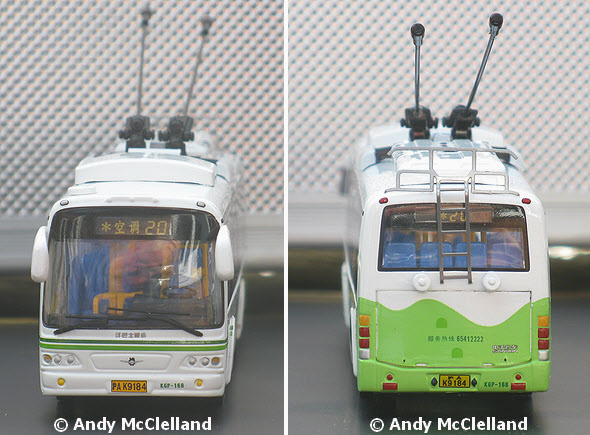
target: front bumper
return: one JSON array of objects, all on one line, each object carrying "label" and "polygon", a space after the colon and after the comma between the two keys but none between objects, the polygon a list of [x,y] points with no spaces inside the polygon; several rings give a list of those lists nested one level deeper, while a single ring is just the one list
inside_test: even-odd
[{"label": "front bumper", "polygon": [[[41,390],[44,395],[69,396],[171,396],[204,397],[223,396],[225,388],[225,373],[157,374],[137,371],[133,373],[116,371],[109,371],[109,373],[77,373],[66,370],[41,371],[40,378]],[[111,380],[138,381],[147,381],[147,393],[111,392]],[[60,378],[66,381],[61,387],[58,382]],[[198,387],[197,380],[201,380],[202,384]]]},{"label": "front bumper", "polygon": [[[506,367],[488,367],[452,368],[422,367],[402,367],[379,362],[374,360],[359,360],[357,385],[359,391],[392,393],[399,392],[445,392],[449,393],[492,392],[525,393],[546,391],[549,387],[550,369],[550,361],[538,361]],[[475,378],[475,385],[470,383],[469,388],[458,388],[442,387],[438,381],[440,375],[469,375],[472,382]],[[512,384],[525,384],[525,389],[513,389]],[[436,385],[432,380],[437,379]]]}]

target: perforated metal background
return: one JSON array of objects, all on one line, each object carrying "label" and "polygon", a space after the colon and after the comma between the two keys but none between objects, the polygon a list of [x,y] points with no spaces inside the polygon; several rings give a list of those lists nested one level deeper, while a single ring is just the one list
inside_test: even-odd
[{"label": "perforated metal background", "polygon": [[[0,217],[42,215],[73,181],[73,169],[80,160],[90,154],[101,154],[111,150],[118,140],[118,131],[124,127],[125,118],[135,113],[138,56],[140,47],[139,14],[146,1],[65,1],[17,1],[1,0],[0,6]],[[242,156],[247,198],[252,213],[276,213],[282,210],[283,182],[283,2],[279,0],[240,1],[152,1],[150,5],[154,11],[147,40],[144,86],[144,114],[151,116],[152,128],[163,129],[169,117],[182,111],[199,41],[199,19],[205,12],[216,18],[204,56],[190,112],[197,125],[218,137],[221,149]]]},{"label": "perforated metal background", "polygon": [[338,169],[349,155],[352,147],[370,126],[399,122],[404,108],[413,106],[414,50],[409,29],[414,22],[422,22],[427,29],[422,50],[421,104],[428,106],[439,119],[448,115],[456,104],[466,104],[488,39],[488,16],[495,11],[504,14],[504,25],[496,41],[473,107],[478,109],[482,123],[502,131],[507,141],[519,149],[529,169],[527,176],[539,192],[554,191],[587,192],[590,188],[590,151],[588,144],[590,129],[589,79],[590,53],[590,1],[505,2],[448,0],[414,2],[386,0],[368,0],[321,2],[306,0],[289,0],[289,189],[295,192],[336,192],[338,184]]}]

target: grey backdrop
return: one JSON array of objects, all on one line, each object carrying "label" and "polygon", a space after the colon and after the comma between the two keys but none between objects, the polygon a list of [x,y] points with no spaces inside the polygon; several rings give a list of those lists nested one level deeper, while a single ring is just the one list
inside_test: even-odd
[{"label": "grey backdrop", "polygon": [[[72,182],[74,166],[85,156],[110,151],[118,139],[118,131],[124,127],[125,118],[135,113],[138,56],[140,46],[139,13],[147,1],[20,1],[0,1],[0,129],[0,216],[27,216],[44,214]],[[199,19],[205,12],[215,17],[190,112],[198,126],[218,137],[222,149],[243,157],[247,193],[245,198],[252,213],[276,213],[281,211],[283,182],[283,3],[278,0],[244,2],[228,1],[150,1],[150,5],[155,12],[150,22],[151,29],[147,39],[144,85],[144,113],[152,118],[152,128],[162,129],[170,116],[180,113],[184,104],[199,40]]]},{"label": "grey backdrop", "polygon": [[87,155],[109,153],[118,141],[118,131],[124,127],[125,119],[136,112],[138,58],[140,47],[140,12],[148,2],[155,12],[151,20],[145,56],[143,113],[151,117],[153,130],[163,129],[171,116],[179,114],[183,108],[199,42],[200,18],[204,13],[215,17],[189,114],[196,120],[196,129],[204,129],[218,138],[221,150],[241,156],[244,170],[245,195],[243,199],[249,212],[247,237],[250,251],[248,259],[254,262],[282,264],[283,146],[283,2],[279,0],[235,1],[158,1],[0,0],[0,271],[27,268],[34,234],[50,207],[73,182],[75,165]]},{"label": "grey backdrop", "polygon": [[455,105],[466,103],[488,39],[488,16],[496,10],[504,15],[504,25],[497,38],[473,107],[479,110],[482,123],[501,130],[509,143],[518,147],[529,167],[528,175],[535,188],[583,191],[590,189],[590,151],[587,144],[590,116],[588,67],[590,60],[590,3],[585,1],[528,3],[510,2],[423,1],[419,2],[370,0],[338,2],[289,1],[289,136],[290,190],[336,191],[337,183],[336,169],[342,157],[370,126],[400,121],[405,107],[413,106],[414,51],[408,28],[415,22],[422,22],[426,28],[422,52],[421,103],[430,107],[436,117],[447,116]]},{"label": "grey backdrop", "polygon": [[[367,0],[316,2],[309,0],[289,0],[289,241],[338,241],[337,231],[332,231],[338,219],[336,194],[339,180],[338,170],[345,162],[360,137],[372,126],[399,122],[405,108],[413,105],[414,51],[409,29],[414,22],[422,22],[426,29],[422,51],[421,104],[428,106],[439,120],[448,115],[455,105],[466,103],[488,39],[488,18],[493,11],[504,14],[504,25],[496,39],[486,71],[473,105],[479,112],[482,124],[501,130],[506,140],[520,151],[528,168],[526,175],[550,211],[550,235],[560,240],[590,240],[590,231],[585,223],[590,215],[590,152],[587,139],[590,133],[590,88],[588,70],[590,63],[590,1],[506,2],[499,1],[429,0],[425,1]],[[323,213],[330,216],[322,220],[317,214]],[[314,222],[308,220],[310,214],[316,214]]]}]

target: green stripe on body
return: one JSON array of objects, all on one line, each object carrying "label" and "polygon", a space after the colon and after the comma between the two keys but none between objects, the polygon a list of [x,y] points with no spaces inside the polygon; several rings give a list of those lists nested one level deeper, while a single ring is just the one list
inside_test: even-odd
[{"label": "green stripe on body", "polygon": [[153,345],[143,346],[141,345],[137,346],[119,345],[121,346],[101,345],[86,345],[64,344],[49,344],[40,342],[40,348],[46,349],[73,350],[101,350],[124,351],[205,351],[215,351],[227,349],[227,343],[220,346],[163,346]]},{"label": "green stripe on body", "polygon": [[91,350],[143,351],[212,351],[223,350],[227,348],[227,340],[205,341],[135,341],[123,340],[119,341],[115,340],[69,340],[46,338],[39,338],[39,344],[41,348],[48,349]]},{"label": "green stripe on body", "polygon": [[219,340],[201,341],[189,340],[191,341],[183,340],[170,341],[142,340],[103,340],[81,339],[60,339],[40,337],[39,342],[55,343],[98,344],[123,344],[142,345],[163,344],[186,345],[211,345],[226,344],[228,340]]}]

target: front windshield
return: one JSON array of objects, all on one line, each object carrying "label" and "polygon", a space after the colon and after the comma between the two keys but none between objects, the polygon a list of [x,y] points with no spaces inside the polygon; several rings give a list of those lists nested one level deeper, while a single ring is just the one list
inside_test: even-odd
[{"label": "front windshield", "polygon": [[165,209],[112,207],[114,208],[71,209],[57,213],[52,224],[49,237],[50,273],[45,290],[43,319],[46,326],[62,328],[73,325],[88,323],[88,327],[97,327],[89,320],[111,318],[101,326],[113,328],[175,328],[172,324],[161,321],[161,317],[167,317],[193,328],[215,328],[223,324],[223,286],[215,278],[213,253],[214,241],[220,226],[209,213]]}]

